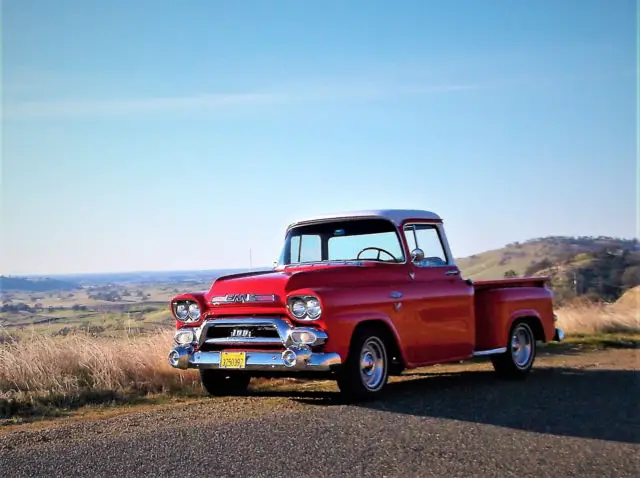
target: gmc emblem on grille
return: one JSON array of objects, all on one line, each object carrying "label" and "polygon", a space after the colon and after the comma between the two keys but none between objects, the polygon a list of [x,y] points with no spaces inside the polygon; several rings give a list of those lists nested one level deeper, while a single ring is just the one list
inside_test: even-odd
[{"label": "gmc emblem on grille", "polygon": [[232,329],[230,336],[233,337],[251,337],[253,332],[249,329]]},{"label": "gmc emblem on grille", "polygon": [[255,296],[252,294],[233,294],[231,295],[227,295],[226,298],[227,302],[238,302],[242,303],[249,302],[255,300]]},{"label": "gmc emblem on grille", "polygon": [[240,294],[229,294],[222,296],[216,296],[211,299],[211,304],[216,305],[231,304],[236,303],[241,304],[254,303],[272,303],[277,301],[277,296],[274,294],[265,294],[245,293]]}]

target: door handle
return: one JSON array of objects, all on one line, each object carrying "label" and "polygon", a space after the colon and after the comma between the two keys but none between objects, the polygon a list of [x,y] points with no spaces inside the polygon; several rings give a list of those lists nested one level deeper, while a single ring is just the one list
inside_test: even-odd
[{"label": "door handle", "polygon": [[450,270],[445,272],[446,275],[457,275],[459,274],[459,270]]}]

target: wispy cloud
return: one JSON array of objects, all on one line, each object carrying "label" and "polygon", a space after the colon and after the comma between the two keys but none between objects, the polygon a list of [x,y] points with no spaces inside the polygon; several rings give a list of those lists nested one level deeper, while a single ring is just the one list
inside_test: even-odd
[{"label": "wispy cloud", "polygon": [[158,97],[131,99],[108,100],[94,99],[90,100],[40,101],[19,102],[5,105],[3,116],[8,119],[63,118],[115,116],[137,114],[153,114],[167,112],[220,110],[224,108],[252,105],[256,106],[281,102],[284,98],[274,94],[248,93],[246,94],[214,94],[171,97]]},{"label": "wispy cloud", "polygon": [[281,91],[237,93],[221,93],[184,96],[119,99],[47,100],[14,102],[6,102],[3,107],[3,119],[52,119],[121,116],[127,116],[144,114],[211,113],[246,107],[252,108],[321,102],[374,101],[382,99],[456,92],[478,89],[480,85],[416,85],[378,84],[374,82],[353,83],[334,82],[303,87],[294,87]]}]

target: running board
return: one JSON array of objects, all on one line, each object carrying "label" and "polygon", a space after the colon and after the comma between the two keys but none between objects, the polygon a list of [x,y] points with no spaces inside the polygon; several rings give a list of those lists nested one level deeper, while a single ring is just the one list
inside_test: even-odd
[{"label": "running board", "polygon": [[479,356],[484,356],[488,355],[501,354],[506,352],[507,351],[507,347],[502,347],[500,348],[492,349],[488,350],[474,351],[473,354],[474,357]]}]

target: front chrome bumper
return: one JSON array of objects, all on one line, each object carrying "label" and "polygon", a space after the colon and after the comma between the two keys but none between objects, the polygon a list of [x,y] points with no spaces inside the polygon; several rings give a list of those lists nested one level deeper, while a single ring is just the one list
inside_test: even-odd
[{"label": "front chrome bumper", "polygon": [[559,342],[564,340],[565,335],[563,330],[559,328],[556,328],[553,340]]},{"label": "front chrome bumper", "polygon": [[[312,348],[323,345],[329,338],[324,330],[306,327],[296,327],[281,318],[267,317],[232,317],[225,318],[205,320],[201,326],[194,330],[195,338],[194,342],[176,345],[170,350],[168,358],[171,366],[180,369],[196,368],[201,369],[219,369],[221,363],[221,356],[226,348],[246,353],[246,357],[243,366],[232,370],[271,372],[308,371],[328,372],[342,363],[338,353],[324,353],[312,352]],[[267,330],[271,332],[271,336],[255,336],[251,334],[238,336],[209,337],[208,331],[219,327],[227,328]],[[204,345],[213,345],[222,350],[202,351],[195,348],[203,348]],[[268,348],[274,345],[281,345],[284,350],[255,350],[264,347]],[[311,338],[302,339],[305,334],[311,334]]]},{"label": "front chrome bumper", "polygon": [[[300,347],[292,346],[281,352],[257,351],[246,351],[246,362],[243,368],[224,370],[251,371],[314,371],[323,372],[330,371],[342,363],[338,353],[314,353],[307,347]],[[220,361],[221,351],[195,351],[191,345],[173,347],[169,353],[169,364],[175,368],[182,369],[194,368],[203,369],[220,369]]]}]

